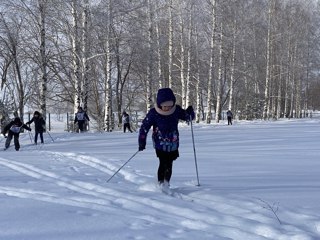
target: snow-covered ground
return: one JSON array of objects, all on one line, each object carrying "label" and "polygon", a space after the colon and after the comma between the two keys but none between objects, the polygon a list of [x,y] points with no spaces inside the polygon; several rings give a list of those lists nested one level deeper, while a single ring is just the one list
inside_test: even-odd
[{"label": "snow-covered ground", "polygon": [[[55,142],[45,133],[45,144],[41,146],[30,145],[29,133],[21,134],[21,151],[16,152],[13,147],[0,153],[0,239],[9,240],[130,240],[197,239],[224,240],[228,239],[247,240],[272,239],[303,240],[320,239],[320,121],[316,119],[302,119],[271,122],[235,122],[233,126],[227,126],[225,122],[218,124],[193,124],[200,185],[198,187],[190,125],[181,124],[180,129],[181,140],[180,156],[174,163],[170,194],[163,193],[156,184],[156,174],[158,163],[152,145],[149,132],[147,150],[140,152],[108,182],[107,181],[129,158],[137,152],[137,133],[68,133],[53,127],[51,135]],[[0,144],[4,145],[4,139]]]}]

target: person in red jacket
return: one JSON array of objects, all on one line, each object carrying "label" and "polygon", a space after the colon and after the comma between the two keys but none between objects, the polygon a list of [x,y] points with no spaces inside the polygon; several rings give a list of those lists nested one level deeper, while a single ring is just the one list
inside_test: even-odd
[{"label": "person in red jacket", "polygon": [[31,131],[31,128],[27,126],[28,125],[22,123],[19,117],[17,117],[7,125],[5,127],[2,133],[5,136],[7,132],[8,134],[5,144],[5,151],[8,147],[9,148],[12,138],[14,138],[14,143],[16,152],[17,151],[19,151],[20,147],[19,139],[19,135],[21,130],[21,128],[23,128],[29,131]]}]

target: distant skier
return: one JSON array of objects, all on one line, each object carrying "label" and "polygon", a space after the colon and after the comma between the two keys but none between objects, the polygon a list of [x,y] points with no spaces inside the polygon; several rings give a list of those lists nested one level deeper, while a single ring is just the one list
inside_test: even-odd
[{"label": "distant skier", "polygon": [[90,121],[90,120],[86,112],[83,111],[82,107],[78,107],[78,111],[75,115],[74,124],[78,123],[78,127],[80,131],[80,132],[84,132],[85,130],[85,125],[86,121]]},{"label": "distant skier", "polygon": [[233,114],[232,113],[230,109],[229,111],[228,109],[227,114],[228,125],[232,125]]},{"label": "distant skier", "polygon": [[30,125],[34,121],[35,129],[34,143],[37,145],[38,135],[40,136],[41,144],[45,143],[44,142],[43,135],[44,130],[45,132],[45,121],[41,115],[38,111],[35,111],[31,120],[25,123],[28,125]]},{"label": "distant skier", "polygon": [[123,128],[124,134],[126,131],[127,128],[132,134],[132,132],[130,124],[130,118],[129,114],[128,114],[124,111],[122,116]]},{"label": "distant skier", "polygon": [[185,110],[178,105],[176,105],[176,99],[173,92],[170,88],[163,88],[158,90],[156,104],[154,108],[150,109],[143,121],[139,132],[139,136],[138,140],[139,144],[139,151],[143,151],[146,146],[147,135],[150,128],[153,127],[152,137],[156,155],[159,159],[159,165],[157,174],[158,176],[158,181],[160,185],[169,185],[172,173],[172,169],[173,161],[179,157],[178,147],[179,149],[179,137],[178,126],[179,120],[189,121],[190,119],[194,119],[195,114],[191,105]]},{"label": "distant skier", "polygon": [[31,128],[26,125],[22,123],[19,117],[17,117],[7,125],[5,127],[2,133],[5,137],[7,132],[8,134],[5,144],[5,151],[8,147],[9,148],[12,138],[14,138],[14,143],[16,152],[17,151],[19,151],[20,147],[19,139],[19,135],[21,130],[21,128],[23,128],[29,131],[31,131]]}]

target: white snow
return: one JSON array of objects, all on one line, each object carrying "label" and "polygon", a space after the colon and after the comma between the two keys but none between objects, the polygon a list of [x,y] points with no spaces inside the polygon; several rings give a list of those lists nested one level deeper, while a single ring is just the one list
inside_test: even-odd
[{"label": "white snow", "polygon": [[[9,150],[0,153],[0,239],[9,240],[131,240],[196,239],[225,240],[258,240],[262,239],[283,240],[303,240],[320,239],[320,145],[320,119],[300,119],[302,120],[259,121],[250,122],[238,121],[228,127],[225,122],[218,124],[193,124],[200,185],[198,187],[190,125],[180,124],[180,156],[174,163],[170,194],[163,193],[156,184],[156,176],[158,161],[153,150],[150,132],[146,151],[137,153],[108,183],[107,181],[127,160],[137,152],[137,133],[98,133],[92,132],[80,134],[63,132],[53,125],[54,129],[51,133],[54,143],[46,132],[44,146],[30,144],[29,133],[20,134],[21,151],[16,152],[12,144]],[[4,146],[4,139],[0,144]]]}]

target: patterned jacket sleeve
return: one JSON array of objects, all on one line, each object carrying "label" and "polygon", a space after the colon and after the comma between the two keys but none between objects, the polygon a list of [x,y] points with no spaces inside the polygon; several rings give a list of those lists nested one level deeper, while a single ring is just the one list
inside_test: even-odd
[{"label": "patterned jacket sleeve", "polygon": [[179,108],[179,119],[189,122],[190,120],[190,116],[192,120],[195,118],[195,114],[192,108],[191,107],[191,111],[189,110],[185,110],[180,107]]},{"label": "patterned jacket sleeve", "polygon": [[195,113],[193,109],[193,107],[191,111],[191,112],[186,111],[186,113],[187,117],[186,115],[187,121],[190,121],[190,117],[192,121],[193,120],[195,119]]},{"label": "patterned jacket sleeve", "polygon": [[146,144],[147,135],[150,129],[153,124],[153,115],[152,110],[150,110],[147,115],[142,122],[142,124],[140,128],[139,135],[138,139],[139,147],[141,147],[145,148]]}]

